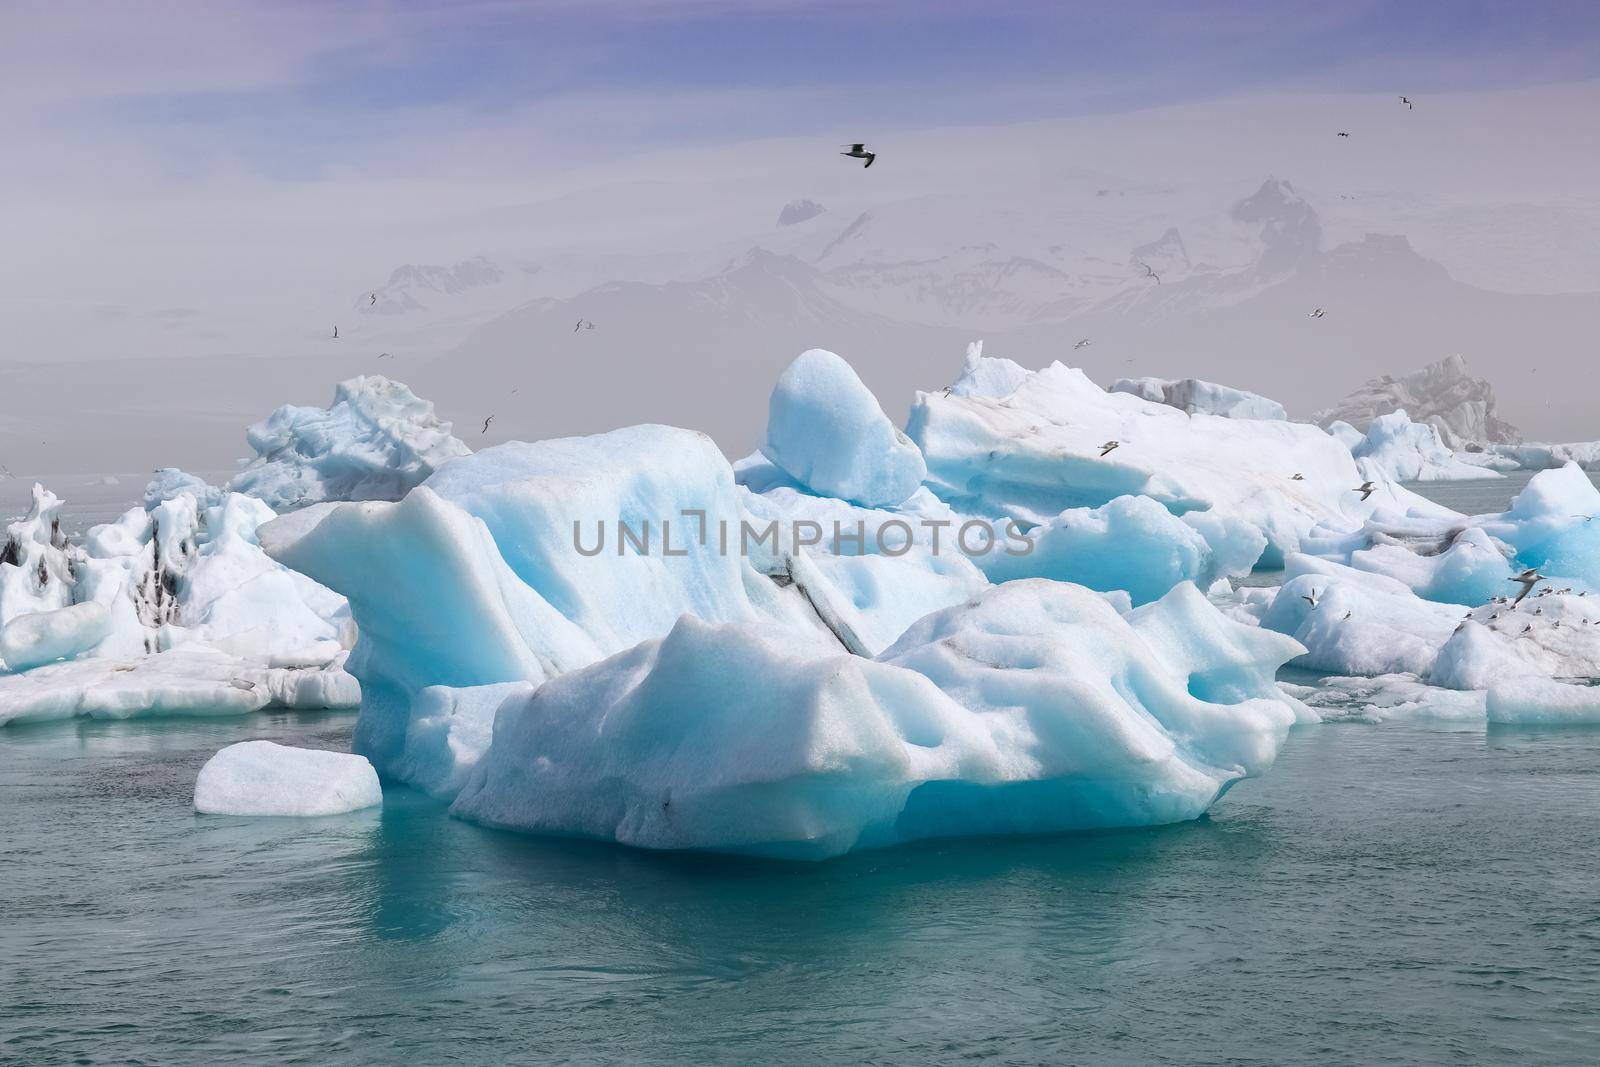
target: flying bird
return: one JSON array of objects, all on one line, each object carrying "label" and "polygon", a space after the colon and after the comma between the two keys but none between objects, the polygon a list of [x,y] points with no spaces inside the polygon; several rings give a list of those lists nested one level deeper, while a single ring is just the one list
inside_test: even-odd
[{"label": "flying bird", "polygon": [[1349,132],[1341,131],[1336,135],[1343,138],[1348,138],[1351,136]]},{"label": "flying bird", "polygon": [[483,426],[482,433],[486,434],[488,428],[494,417],[494,415],[490,415],[485,420]]},{"label": "flying bird", "polygon": [[1291,480],[1299,481],[1303,481],[1304,477],[1302,473],[1296,473],[1292,476]]},{"label": "flying bird", "polygon": [[386,358],[392,358],[391,354],[384,352],[379,354],[378,359]]},{"label": "flying bird", "polygon": [[339,335],[338,328],[336,324],[333,328],[332,339],[338,339]]},{"label": "flying bird", "polygon": [[876,153],[867,151],[863,143],[856,143],[846,146],[850,150],[839,154],[853,158],[865,159],[864,169],[869,168],[872,164],[876,157]]},{"label": "flying bird", "polygon": [[1154,278],[1158,285],[1162,283],[1159,274],[1148,265],[1139,260],[1138,265],[1142,267],[1146,273],[1146,277]]},{"label": "flying bird", "polygon": [[1313,589],[1310,595],[1302,595],[1301,599],[1306,600],[1314,609],[1317,605],[1316,596],[1316,591]]},{"label": "flying bird", "polygon": [[582,328],[584,320],[580,318],[574,328],[574,332],[578,332]]},{"label": "flying bird", "polygon": [[1399,101],[1406,106],[1408,110],[1412,110],[1413,106],[1409,98],[1409,97],[1403,95],[1399,97]]},{"label": "flying bird", "polygon": [[1372,481],[1368,480],[1354,490],[1352,490],[1361,493],[1361,499],[1364,503],[1376,490],[1376,486]]},{"label": "flying bird", "polygon": [[1544,580],[1545,576],[1538,573],[1536,568],[1528,568],[1517,576],[1506,580],[1522,584],[1522,590],[1512,602],[1513,608],[1521,602],[1539,581]]},{"label": "flying bird", "polygon": [[375,292],[371,294],[371,300],[369,306],[375,305],[376,301],[376,294]]},{"label": "flying bird", "polygon": [[1116,440],[1109,440],[1101,446],[1102,450],[1100,454],[1101,458],[1106,457],[1112,451],[1119,447],[1120,442]]},{"label": "flying bird", "polygon": [[1318,307],[1311,312],[1309,316],[1314,319],[1319,319],[1325,316],[1324,308]]},{"label": "flying bird", "polygon": [[1077,341],[1074,346],[1074,351],[1087,347],[1093,342],[1088,338],[1082,338]]}]

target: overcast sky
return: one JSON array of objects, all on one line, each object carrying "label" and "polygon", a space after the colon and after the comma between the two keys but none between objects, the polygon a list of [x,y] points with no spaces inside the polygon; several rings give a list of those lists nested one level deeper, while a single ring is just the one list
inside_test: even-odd
[{"label": "overcast sky", "polygon": [[[752,0],[558,0],[551,2],[10,2],[0,15],[0,358],[39,361],[163,352],[119,343],[115,317],[141,313],[175,323],[201,306],[256,308],[263,320],[323,295],[337,308],[400,262],[447,262],[484,251],[517,206],[639,182],[704,179],[712,206],[727,207],[743,166],[751,170],[751,202],[770,215],[800,154],[848,137],[903,142],[907,167],[873,177],[879,188],[916,192],[915,150],[950,167],[982,165],[928,130],[1005,128],[1013,159],[1031,121],[1090,119],[1109,160],[1123,121],[1150,145],[1161,123],[1139,117],[1231,98],[1262,112],[1275,98],[1358,93],[1521,99],[1498,128],[1524,134],[1517,171],[1503,145],[1484,145],[1482,167],[1436,153],[1434,182],[1481,182],[1497,170],[1549,202],[1594,179],[1570,144],[1595,117],[1586,107],[1540,116],[1529,88],[1600,78],[1600,4],[1575,0],[1524,3],[1435,0],[1258,3],[1156,0],[1128,3]],[[661,227],[695,222],[693,211],[626,210],[620,201],[535,220],[566,242],[662,243]],[[261,353],[263,326],[204,335],[207,354]],[[1239,142],[1218,141],[1214,159],[1173,158],[1174,178],[1242,157]],[[1269,156],[1243,160],[1231,178],[1256,180],[1275,169]],[[1471,118],[1455,122],[1456,145],[1471,139]],[[113,329],[73,330],[96,315]],[[321,337],[323,309],[307,314]]]}]

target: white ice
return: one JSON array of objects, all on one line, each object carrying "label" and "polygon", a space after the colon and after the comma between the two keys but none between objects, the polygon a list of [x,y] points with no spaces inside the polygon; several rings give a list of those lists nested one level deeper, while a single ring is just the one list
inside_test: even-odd
[{"label": "white ice", "polygon": [[710,625],[686,615],[666,636],[544,683],[528,700],[501,705],[491,745],[453,805],[453,813],[488,824],[536,832],[589,836],[655,848],[694,848],[808,859],[923,837],[1156,824],[1195,818],[1233,782],[1269,766],[1297,711],[1272,681],[1275,668],[1300,650],[1288,638],[1227,621],[1189,585],[1125,617],[1088,589],[1033,579],[988,589],[971,601],[924,617],[876,660],[851,656],[756,625]]},{"label": "white ice", "polygon": [[333,500],[395,500],[452,460],[471,453],[451,432],[450,424],[435,417],[432,403],[416,397],[406,385],[377,375],[359,377],[339,383],[330,408],[285,405],[248,430],[247,437],[257,456],[229,482],[228,489],[259,498],[278,511]]},{"label": "white ice", "polygon": [[378,776],[369,762],[360,755],[283,746],[264,739],[233,744],[217,752],[202,768],[195,781],[194,806],[199,813],[241,816],[322,816],[342,814],[381,805],[382,797]]}]

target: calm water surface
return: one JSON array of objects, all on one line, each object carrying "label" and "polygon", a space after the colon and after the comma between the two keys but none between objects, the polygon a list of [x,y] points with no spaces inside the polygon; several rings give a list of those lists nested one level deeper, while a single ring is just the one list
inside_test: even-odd
[{"label": "calm water surface", "polygon": [[806,866],[667,856],[492,832],[445,817],[438,805],[404,789],[388,789],[382,811],[322,820],[202,818],[190,810],[193,774],[218,746],[252,736],[333,748],[347,745],[351,717],[263,714],[246,720],[52,724],[0,732],[0,877],[6,916],[0,931],[0,1058],[20,1062],[478,1063],[541,1060],[593,1062],[1244,1062],[1452,1062],[1519,1057],[1545,1062],[1592,1062],[1600,1042],[1600,731],[1331,725],[1298,728],[1270,776],[1240,784],[1203,821],[1178,827],[1087,836],[927,844]]},{"label": "calm water surface", "polygon": [[[438,804],[406,789],[387,789],[383,810],[320,820],[202,818],[191,811],[194,774],[219,746],[257,736],[310,747],[347,748],[353,717],[265,713],[245,719],[53,724],[0,730],[0,1062],[315,1063],[679,1062],[683,1063],[1232,1062],[1595,1062],[1600,1045],[1600,730],[1332,724],[1297,728],[1269,776],[1240,784],[1202,821],[1172,828],[1070,837],[925,844],[808,866],[652,854],[492,832],[448,818]],[[1499,510],[1517,486],[1509,480],[1446,488],[1479,495],[1443,501],[1472,511]]]}]

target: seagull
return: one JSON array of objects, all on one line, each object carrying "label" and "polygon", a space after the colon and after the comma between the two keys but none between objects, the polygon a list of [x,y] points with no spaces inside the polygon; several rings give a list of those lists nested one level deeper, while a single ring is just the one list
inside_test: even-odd
[{"label": "seagull", "polygon": [[1361,500],[1366,501],[1376,490],[1376,486],[1372,481],[1368,480],[1354,490],[1353,491],[1361,493]]},{"label": "seagull", "polygon": [[332,339],[338,339],[339,336],[337,324],[333,328]]},{"label": "seagull", "polygon": [[391,354],[384,352],[379,354],[378,359],[386,358],[392,358]]},{"label": "seagull", "polygon": [[1120,442],[1116,440],[1109,440],[1101,446],[1102,450],[1100,454],[1101,458],[1105,458],[1109,453],[1119,447]]},{"label": "seagull", "polygon": [[1399,101],[1407,107],[1408,111],[1414,109],[1409,97],[1403,95],[1399,97]]},{"label": "seagull", "polygon": [[1291,480],[1299,481],[1303,481],[1304,477],[1302,473],[1297,472],[1292,476]]},{"label": "seagull", "polygon": [[1341,131],[1336,135],[1343,138],[1348,138],[1351,136],[1349,132]]},{"label": "seagull", "polygon": [[375,305],[376,301],[376,294],[375,292],[371,294],[371,300],[369,306]]},{"label": "seagull", "polygon": [[863,170],[871,166],[876,157],[876,153],[867,151],[863,143],[855,143],[847,146],[851,150],[839,154],[849,157],[866,159]]},{"label": "seagull", "polygon": [[1325,312],[1323,308],[1318,307],[1311,312],[1309,317],[1315,319],[1319,319],[1324,316]]},{"label": "seagull", "polygon": [[584,320],[580,318],[574,328],[574,332],[578,332],[582,328]]},{"label": "seagull", "polygon": [[1354,611],[1347,611],[1346,615],[1344,616],[1342,621],[1350,619]]},{"label": "seagull", "polygon": [[1159,286],[1161,282],[1160,276],[1148,265],[1141,261],[1136,261],[1146,272],[1146,277],[1154,278]]},{"label": "seagull", "polygon": [[1301,599],[1306,600],[1314,609],[1317,605],[1316,596],[1316,592],[1313,588],[1311,595],[1302,595]]},{"label": "seagull", "polygon": [[1088,338],[1082,338],[1075,343],[1074,347],[1074,351],[1087,347],[1093,342]]},{"label": "seagull", "polygon": [[485,419],[482,431],[482,433],[486,434],[488,428],[494,417],[494,415],[490,415]]},{"label": "seagull", "polygon": [[1539,581],[1544,580],[1544,576],[1538,573],[1536,568],[1528,568],[1516,577],[1507,580],[1521,584],[1523,588],[1512,603],[1514,607],[1522,601]]}]

